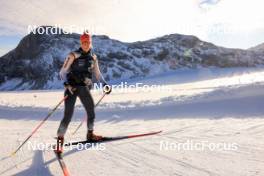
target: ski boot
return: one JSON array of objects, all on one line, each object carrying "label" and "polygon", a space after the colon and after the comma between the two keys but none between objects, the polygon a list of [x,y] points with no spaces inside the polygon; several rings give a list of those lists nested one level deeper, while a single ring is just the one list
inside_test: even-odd
[{"label": "ski boot", "polygon": [[87,136],[86,137],[87,141],[99,141],[103,139],[103,137],[98,135],[95,135],[93,132],[93,130],[88,130]]}]

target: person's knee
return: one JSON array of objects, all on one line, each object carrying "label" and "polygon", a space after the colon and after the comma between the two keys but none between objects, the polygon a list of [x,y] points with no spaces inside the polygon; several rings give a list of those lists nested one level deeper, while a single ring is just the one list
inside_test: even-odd
[{"label": "person's knee", "polygon": [[95,115],[94,111],[91,111],[87,112],[87,114],[88,118],[89,116],[89,119],[95,119]]},{"label": "person's knee", "polygon": [[65,108],[64,115],[62,122],[65,123],[69,123],[70,122],[73,115],[74,110],[72,109],[66,109]]},{"label": "person's knee", "polygon": [[72,119],[65,117],[67,118],[63,118],[62,123],[61,121],[62,126],[67,127],[71,120]]},{"label": "person's knee", "polygon": [[64,116],[67,117],[71,117],[74,111],[74,109],[68,108],[67,107],[64,111]]},{"label": "person's knee", "polygon": [[95,117],[95,115],[94,111],[92,111],[88,114],[93,118]]}]

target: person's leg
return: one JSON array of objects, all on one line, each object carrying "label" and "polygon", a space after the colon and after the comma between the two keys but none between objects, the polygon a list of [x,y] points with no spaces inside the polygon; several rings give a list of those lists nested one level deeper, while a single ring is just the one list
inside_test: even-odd
[{"label": "person's leg", "polygon": [[88,130],[92,131],[94,128],[94,121],[95,117],[94,106],[94,102],[92,96],[91,96],[89,88],[85,87],[81,87],[79,90],[79,94],[78,95],[86,111],[87,117],[87,126]]},{"label": "person's leg", "polygon": [[76,100],[77,96],[77,92],[75,90],[74,94],[71,94],[67,89],[64,94],[65,96],[68,95],[68,96],[64,103],[65,108],[64,111],[64,116],[61,122],[57,132],[58,137],[63,137],[65,134],[72,117],[74,111],[74,107]]}]

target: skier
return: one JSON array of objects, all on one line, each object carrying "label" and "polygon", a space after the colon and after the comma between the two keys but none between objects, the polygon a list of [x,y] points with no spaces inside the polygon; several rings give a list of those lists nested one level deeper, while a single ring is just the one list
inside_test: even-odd
[{"label": "skier", "polygon": [[77,96],[78,96],[85,109],[87,116],[87,125],[88,131],[86,137],[87,140],[98,140],[102,139],[102,136],[96,135],[93,133],[94,127],[94,122],[95,116],[93,99],[90,93],[90,89],[92,88],[92,75],[94,74],[97,80],[103,83],[103,87],[104,93],[109,94],[111,93],[111,88],[106,82],[103,78],[101,73],[99,69],[98,60],[95,54],[92,53],[92,36],[86,32],[80,36],[80,40],[81,46],[78,50],[70,53],[66,59],[60,71],[60,75],[61,79],[65,81],[64,84],[65,90],[64,94],[68,96],[65,101],[64,117],[61,122],[57,132],[57,143],[56,152],[61,153],[63,148],[64,138],[67,128],[71,120],[74,111],[74,107],[76,100]]}]

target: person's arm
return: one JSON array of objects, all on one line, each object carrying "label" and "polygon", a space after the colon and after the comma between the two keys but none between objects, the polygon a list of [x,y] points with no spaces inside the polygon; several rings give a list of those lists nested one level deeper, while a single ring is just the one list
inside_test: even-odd
[{"label": "person's arm", "polygon": [[102,82],[103,84],[103,89],[104,93],[109,94],[110,94],[112,90],[111,86],[107,84],[107,83],[104,79],[100,71],[99,66],[98,60],[96,55],[94,53],[93,57],[94,61],[94,70],[95,76],[98,82]]},{"label": "person's arm", "polygon": [[68,89],[71,94],[73,94],[74,89],[72,87],[68,82],[67,78],[67,74],[69,71],[71,65],[75,59],[76,58],[74,54],[75,53],[70,53],[67,57],[60,71],[60,74],[59,72],[61,79],[65,82],[63,83],[65,88]]},{"label": "person's arm", "polygon": [[103,77],[100,71],[99,66],[98,60],[96,55],[94,53],[93,57],[94,61],[94,70],[95,76],[98,82],[101,82],[106,84],[106,82]]},{"label": "person's arm", "polygon": [[67,80],[66,76],[69,70],[71,65],[73,62],[75,58],[75,57],[74,53],[70,53],[65,60],[63,65],[61,69],[59,75],[60,73],[60,77],[63,81],[67,81]]}]

